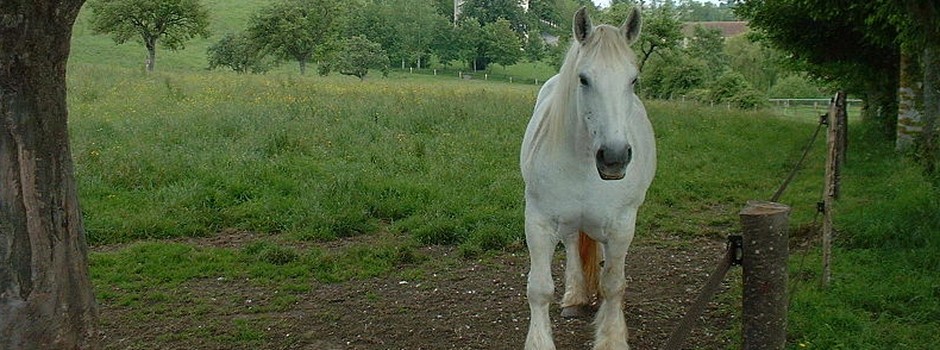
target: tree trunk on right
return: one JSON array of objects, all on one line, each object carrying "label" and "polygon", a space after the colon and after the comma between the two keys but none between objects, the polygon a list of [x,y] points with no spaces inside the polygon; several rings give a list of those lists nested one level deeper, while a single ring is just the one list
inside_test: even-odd
[{"label": "tree trunk on right", "polygon": [[924,110],[922,119],[923,129],[921,136],[921,146],[918,151],[928,174],[934,176],[940,172],[938,158],[940,158],[940,139],[937,138],[940,133],[938,119],[940,116],[940,66],[940,45],[928,45],[923,54],[924,79],[923,88]]},{"label": "tree trunk on right", "polygon": [[898,96],[898,111],[897,130],[896,149],[900,152],[911,150],[915,142],[920,136],[923,129],[922,118],[923,103],[922,96],[922,77],[918,55],[902,48],[900,59],[900,70]]},{"label": "tree trunk on right", "polygon": [[865,83],[865,98],[863,102],[862,118],[867,122],[875,126],[878,131],[885,139],[893,141],[897,133],[898,101],[897,103],[899,72],[896,66],[891,72],[885,71],[877,78],[868,79]]}]

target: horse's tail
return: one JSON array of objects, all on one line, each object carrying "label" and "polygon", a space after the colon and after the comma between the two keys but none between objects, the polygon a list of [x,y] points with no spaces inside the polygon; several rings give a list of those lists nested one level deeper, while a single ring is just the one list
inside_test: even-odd
[{"label": "horse's tail", "polygon": [[599,284],[599,277],[600,261],[598,251],[599,250],[598,243],[584,232],[579,232],[579,252],[585,284],[585,291],[588,297],[593,299],[597,295]]}]

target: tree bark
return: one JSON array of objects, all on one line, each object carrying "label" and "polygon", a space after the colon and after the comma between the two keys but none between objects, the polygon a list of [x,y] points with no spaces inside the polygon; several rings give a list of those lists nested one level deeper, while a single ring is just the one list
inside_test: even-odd
[{"label": "tree bark", "polygon": [[900,152],[908,151],[919,137],[922,131],[922,122],[921,118],[922,104],[922,98],[921,80],[923,76],[919,74],[920,72],[918,60],[915,55],[907,50],[903,49],[900,56],[900,68],[898,98],[898,111],[897,130],[896,149]]},{"label": "tree bark", "polygon": [[865,98],[863,102],[863,120],[876,126],[879,133],[887,140],[893,141],[896,135],[898,110],[897,95],[899,72],[899,68],[894,68],[891,72],[885,71],[883,76],[879,74],[877,78],[872,78],[865,82]]},{"label": "tree bark", "polygon": [[925,168],[929,175],[935,175],[940,171],[938,161],[940,157],[940,139],[937,138],[940,133],[938,119],[940,116],[940,66],[940,44],[933,44],[935,43],[928,44],[924,51],[923,58],[924,80],[923,90],[924,106],[924,112],[922,117],[923,129],[921,137],[922,141],[921,158],[923,159]]},{"label": "tree bark", "polygon": [[67,127],[66,69],[73,23],[84,0],[4,0],[0,9],[0,146],[0,349],[87,349],[96,347],[96,306],[87,268],[87,248],[77,195]]},{"label": "tree bark", "polygon": [[146,63],[146,68],[147,72],[153,72],[155,68],[155,63],[156,41],[154,40],[152,41],[148,41],[145,46],[148,52]]}]

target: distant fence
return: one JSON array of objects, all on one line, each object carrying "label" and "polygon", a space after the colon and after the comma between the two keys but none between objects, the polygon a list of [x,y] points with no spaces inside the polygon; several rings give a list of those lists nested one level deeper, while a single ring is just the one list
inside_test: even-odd
[{"label": "distant fence", "polygon": [[[781,98],[779,99],[768,99],[773,108],[786,115],[792,115],[812,113],[812,115],[817,115],[828,112],[831,98]],[[859,99],[846,99],[846,110],[851,110],[853,115],[859,115],[858,110],[860,110],[863,101]]]},{"label": "distant fence", "polygon": [[439,76],[448,76],[464,80],[498,81],[512,83],[540,85],[548,79],[543,78],[523,77],[502,73],[497,71],[485,70],[476,71],[464,69],[449,68],[404,68],[406,69],[393,68],[392,71],[409,74],[417,74]]}]

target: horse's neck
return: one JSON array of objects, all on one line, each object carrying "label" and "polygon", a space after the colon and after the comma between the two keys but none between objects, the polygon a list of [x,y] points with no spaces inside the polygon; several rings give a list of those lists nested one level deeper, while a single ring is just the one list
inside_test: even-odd
[{"label": "horse's neck", "polygon": [[536,159],[555,165],[580,159],[591,152],[585,153],[586,127],[576,116],[577,112],[576,101],[570,100],[573,96],[570,91],[564,91],[565,87],[558,80],[560,76],[555,76],[546,83],[539,95],[536,111],[539,115],[531,121],[537,124],[529,125],[528,136],[529,144],[524,146],[522,162],[524,167],[531,166]]}]

